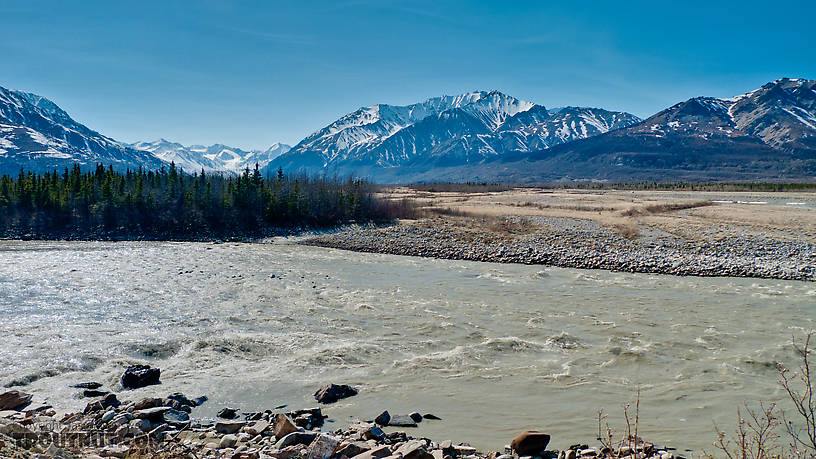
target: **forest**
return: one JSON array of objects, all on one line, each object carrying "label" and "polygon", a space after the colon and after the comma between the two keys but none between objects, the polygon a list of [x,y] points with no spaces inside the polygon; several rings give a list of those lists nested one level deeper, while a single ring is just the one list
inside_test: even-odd
[{"label": "forest", "polygon": [[188,174],[171,165],[158,171],[136,170],[120,172],[98,163],[95,169],[84,171],[77,165],[70,169],[40,174],[21,170],[16,177],[5,175],[0,178],[0,237],[29,239],[111,239],[202,240],[261,237],[304,229],[329,227],[352,222],[388,222],[405,213],[408,203],[395,203],[376,198],[373,184],[360,179],[319,176],[290,176],[279,170],[275,176],[263,177],[257,166],[252,171],[246,168],[240,176],[225,176],[200,172]]}]

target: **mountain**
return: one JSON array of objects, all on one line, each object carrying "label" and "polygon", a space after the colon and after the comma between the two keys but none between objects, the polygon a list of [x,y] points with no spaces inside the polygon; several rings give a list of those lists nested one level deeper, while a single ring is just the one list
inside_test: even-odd
[{"label": "mountain", "polygon": [[29,93],[0,87],[0,174],[16,174],[22,168],[44,172],[71,166],[76,163],[83,165],[93,165],[100,162],[118,169],[145,167],[150,168],[158,168],[162,166],[162,161],[150,154],[121,144],[90,129],[74,120],[53,102],[43,97]]},{"label": "mountain", "polygon": [[309,136],[269,164],[268,169],[296,170],[370,176],[380,181],[404,181],[440,168],[475,166],[503,160],[504,155],[536,151],[632,125],[640,121],[635,115],[592,108],[569,107],[548,110],[543,106],[520,100],[497,91],[478,91],[455,96],[444,96],[405,106],[381,104],[360,108]]},{"label": "mountain", "polygon": [[291,147],[277,142],[267,149],[247,151],[220,144],[208,146],[196,145],[188,146],[162,139],[153,142],[138,142],[129,145],[133,148],[147,152],[168,163],[173,162],[184,170],[191,173],[203,170],[208,173],[214,173],[225,172],[238,173],[248,167],[252,170],[256,163],[261,167],[265,166],[273,159],[288,151]]},{"label": "mountain", "polygon": [[[728,99],[697,97],[677,104],[629,127],[518,157],[503,164],[502,179],[516,179],[545,181],[571,179],[631,180],[774,180],[813,179],[816,175],[816,80],[792,79],[783,78],[764,85],[759,89]],[[454,175],[461,175],[464,171],[447,171]]]}]

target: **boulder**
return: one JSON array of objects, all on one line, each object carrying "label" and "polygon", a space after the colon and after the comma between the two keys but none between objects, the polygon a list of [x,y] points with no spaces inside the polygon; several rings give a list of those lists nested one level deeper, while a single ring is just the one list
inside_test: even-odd
[{"label": "boulder", "polygon": [[292,433],[300,430],[287,415],[281,413],[276,415],[274,419],[273,430],[274,434],[277,439],[280,439]]},{"label": "boulder", "polygon": [[293,432],[279,439],[275,445],[275,449],[281,449],[293,445],[301,444],[302,445],[309,445],[314,439],[316,437],[316,433],[298,432]]},{"label": "boulder", "polygon": [[419,413],[417,412],[413,412],[408,415],[414,422],[419,423],[423,420],[423,416]]},{"label": "boulder", "polygon": [[269,427],[270,423],[263,420],[259,420],[249,425],[244,428],[245,431],[251,435],[258,435],[265,431]]},{"label": "boulder", "polygon": [[374,421],[376,423],[383,426],[387,426],[391,419],[391,414],[387,411],[388,410],[384,411],[375,418]]},{"label": "boulder", "polygon": [[340,443],[340,439],[330,435],[323,433],[316,436],[310,445],[305,455],[305,459],[328,459],[333,455],[335,450]]},{"label": "boulder", "polygon": [[389,426],[402,427],[417,427],[417,423],[409,416],[405,415],[395,415],[391,417],[391,418],[388,424]]},{"label": "boulder", "polygon": [[219,444],[220,449],[221,448],[230,448],[234,447],[237,443],[238,442],[238,438],[234,435],[229,434],[222,437],[222,438]]},{"label": "boulder", "polygon": [[434,459],[433,455],[426,450],[425,442],[421,440],[412,440],[405,443],[394,452],[394,455],[400,456],[404,459]]},{"label": "boulder", "polygon": [[350,442],[344,442],[339,445],[335,453],[339,457],[344,456],[350,458],[358,455],[370,450],[372,448],[368,443],[359,441],[354,441]]},{"label": "boulder", "polygon": [[391,455],[391,449],[387,446],[380,446],[352,457],[351,459],[379,459],[387,457]]},{"label": "boulder", "polygon": [[163,406],[164,406],[164,401],[160,398],[154,398],[145,398],[138,402],[134,406],[134,410],[141,410]]},{"label": "boulder", "polygon": [[198,405],[192,400],[191,400],[182,393],[173,393],[167,397],[167,399],[178,402],[180,405],[193,407]]},{"label": "boulder", "polygon": [[20,411],[31,403],[32,395],[15,390],[13,390],[0,394],[0,411],[11,410]]},{"label": "boulder", "polygon": [[119,407],[121,404],[115,394],[109,393],[100,400],[99,401],[104,408]]},{"label": "boulder", "polygon": [[73,388],[86,389],[98,389],[102,387],[102,384],[97,382],[83,382],[85,383],[80,383],[73,385],[69,386]]},{"label": "boulder", "polygon": [[549,434],[544,433],[537,431],[528,430],[515,437],[511,442],[511,448],[520,456],[538,456],[541,452],[545,450],[551,438]]},{"label": "boulder", "polygon": [[169,409],[162,414],[162,421],[168,424],[176,426],[182,425],[186,425],[189,421],[189,416],[186,412],[173,409]]},{"label": "boulder", "polygon": [[124,389],[135,389],[151,385],[160,384],[160,369],[156,368],[152,368],[148,365],[132,365],[126,369],[121,378],[121,383]]},{"label": "boulder", "polygon": [[247,423],[240,421],[220,421],[215,424],[215,428],[216,432],[223,434],[233,434],[241,430]]},{"label": "boulder", "polygon": [[142,410],[138,410],[133,413],[134,417],[138,419],[146,419],[154,421],[160,421],[163,419],[163,415],[172,408],[167,407],[155,407]]},{"label": "boulder", "polygon": [[237,411],[239,410],[235,409],[226,407],[222,409],[217,413],[217,417],[225,419],[235,419],[237,416]]},{"label": "boulder", "polygon": [[336,402],[341,399],[347,398],[358,394],[358,391],[349,385],[343,385],[329,384],[323,386],[315,392],[314,396],[317,401],[321,403],[328,404]]},{"label": "boulder", "polygon": [[126,445],[107,445],[99,450],[99,455],[103,457],[109,457],[122,458],[126,457],[130,449],[130,447]]}]

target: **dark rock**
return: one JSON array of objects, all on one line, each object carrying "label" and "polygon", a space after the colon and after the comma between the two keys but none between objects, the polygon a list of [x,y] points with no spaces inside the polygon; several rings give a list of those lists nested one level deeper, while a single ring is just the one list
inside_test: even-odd
[{"label": "dark rock", "polygon": [[153,421],[159,421],[163,420],[163,415],[172,409],[168,407],[155,407],[142,410],[138,410],[133,412],[134,417],[138,419],[145,419]]},{"label": "dark rock", "polygon": [[191,400],[195,405],[196,406],[200,406],[208,400],[208,397],[203,395],[201,396],[196,398],[192,400]]},{"label": "dark rock", "polygon": [[393,415],[390,420],[388,424],[389,426],[402,427],[417,427],[417,423],[409,416],[405,415]]},{"label": "dark rock", "polygon": [[280,449],[284,448],[288,446],[299,444],[308,445],[313,441],[316,436],[316,433],[298,432],[294,432],[287,435],[282,438],[275,444],[275,448]]},{"label": "dark rock", "polygon": [[419,413],[418,412],[414,412],[409,414],[409,417],[417,423],[419,423],[423,420],[423,416]]},{"label": "dark rock", "polygon": [[20,411],[31,403],[32,395],[15,390],[11,390],[0,395],[0,411],[9,410]]},{"label": "dark rock", "polygon": [[70,387],[74,388],[85,389],[97,389],[103,386],[101,385],[103,384],[96,382],[83,382],[85,383],[81,383],[70,386]]},{"label": "dark rock", "polygon": [[186,412],[172,409],[165,411],[162,415],[162,419],[165,423],[176,426],[188,424],[189,420],[189,416]]},{"label": "dark rock", "polygon": [[515,437],[511,442],[511,448],[520,456],[538,456],[541,452],[545,450],[551,438],[548,434],[537,431],[528,430]]},{"label": "dark rock", "polygon": [[387,446],[381,446],[352,457],[352,459],[379,459],[391,456],[391,449]]},{"label": "dark rock", "polygon": [[232,434],[237,432],[243,428],[247,423],[240,421],[223,421],[215,423],[215,429],[218,433],[225,434]]},{"label": "dark rock", "polygon": [[156,368],[152,368],[148,365],[132,365],[126,369],[121,378],[121,382],[124,389],[134,389],[156,384],[160,384],[160,369]]},{"label": "dark rock", "polygon": [[191,406],[189,407],[197,406],[195,402],[191,400],[181,393],[173,393],[166,398],[172,400],[176,402],[182,406]]},{"label": "dark rock", "polygon": [[412,440],[405,443],[396,450],[393,454],[401,457],[404,459],[434,459],[433,455],[426,450],[424,441],[420,440]]},{"label": "dark rock", "polygon": [[441,420],[441,418],[433,414],[428,413],[428,414],[423,415],[423,418],[427,420]]},{"label": "dark rock", "polygon": [[386,410],[377,416],[374,420],[375,423],[383,426],[387,426],[389,423],[391,419],[391,417],[390,413]]},{"label": "dark rock", "polygon": [[109,393],[103,397],[100,401],[103,407],[103,408],[118,407],[122,404],[117,398],[115,394]]},{"label": "dark rock", "polygon": [[102,391],[90,389],[83,391],[83,396],[88,398],[95,397],[101,397],[106,395],[110,393],[111,392],[106,391]]},{"label": "dark rock", "polygon": [[367,443],[358,441],[351,442],[345,442],[340,444],[335,454],[338,458],[344,456],[350,458],[358,455],[370,450],[371,448]]},{"label": "dark rock", "polygon": [[164,400],[160,398],[154,398],[150,397],[152,398],[147,398],[143,399],[135,404],[134,409],[137,410],[141,410],[163,406],[164,406]]},{"label": "dark rock", "polygon": [[315,392],[314,397],[318,402],[328,404],[336,402],[341,399],[347,398],[358,394],[358,391],[349,385],[342,385],[330,384],[322,387]]},{"label": "dark rock", "polygon": [[224,408],[218,412],[217,417],[224,419],[235,419],[237,416],[237,411],[239,410],[235,409],[226,407]]},{"label": "dark rock", "polygon": [[362,437],[366,440],[375,440],[379,441],[385,438],[386,436],[385,432],[380,428],[376,426],[371,426],[371,427],[362,432]]}]

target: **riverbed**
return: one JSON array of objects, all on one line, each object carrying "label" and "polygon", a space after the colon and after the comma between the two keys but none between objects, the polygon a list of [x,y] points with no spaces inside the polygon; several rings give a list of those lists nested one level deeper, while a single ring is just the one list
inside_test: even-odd
[{"label": "riverbed", "polygon": [[96,380],[113,389],[125,365],[144,362],[162,368],[162,384],[119,395],[131,399],[180,391],[192,396],[205,394],[211,399],[193,414],[212,417],[224,405],[251,411],[287,404],[292,409],[316,405],[310,394],[325,382],[353,384],[361,394],[323,409],[339,427],[353,417],[372,418],[385,408],[394,413],[431,412],[444,420],[423,422],[414,436],[466,441],[483,450],[500,450],[518,432],[531,427],[552,433],[554,448],[595,441],[598,409],[604,410],[612,427],[623,429],[623,404],[633,401],[640,388],[640,433],[652,441],[700,451],[716,440],[712,422],[731,429],[739,405],[783,398],[776,384],[778,362],[794,367],[798,357],[789,342],[816,327],[816,284],[811,282],[734,278],[682,277],[408,257],[301,246],[284,240],[264,244],[127,242],[123,243],[0,241],[0,384],[35,394],[35,401],[75,410],[87,404],[69,384]]}]

